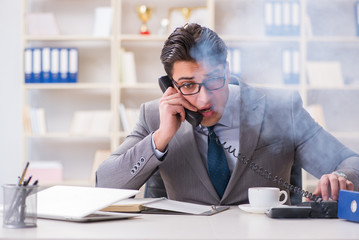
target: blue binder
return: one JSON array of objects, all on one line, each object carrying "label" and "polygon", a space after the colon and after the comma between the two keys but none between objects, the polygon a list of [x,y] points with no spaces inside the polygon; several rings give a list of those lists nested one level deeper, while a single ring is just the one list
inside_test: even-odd
[{"label": "blue binder", "polygon": [[340,190],[339,194],[338,205],[338,218],[340,218],[352,221],[359,222],[359,192],[352,191]]},{"label": "blue binder", "polygon": [[68,82],[73,83],[77,82],[78,68],[78,49],[74,48],[69,48],[69,70],[69,78]]},{"label": "blue binder", "polygon": [[61,48],[60,51],[60,81],[61,83],[65,83],[68,82],[69,76],[69,54],[68,49],[64,48]]},{"label": "blue binder", "polygon": [[355,22],[357,32],[357,36],[359,36],[359,2],[356,2],[355,5],[355,16],[356,24]]},{"label": "blue binder", "polygon": [[58,83],[60,80],[60,73],[59,71],[60,65],[59,61],[60,62],[59,52],[60,52],[59,48],[51,48],[51,60],[50,77],[50,81],[53,83]]},{"label": "blue binder", "polygon": [[50,75],[51,57],[51,53],[50,48],[42,48],[41,69],[41,82],[45,83],[49,83],[50,81]]},{"label": "blue binder", "polygon": [[34,83],[41,83],[41,48],[33,48],[33,66],[32,70],[33,74],[33,78],[31,82]]},{"label": "blue binder", "polygon": [[25,83],[32,83],[33,76],[33,72],[32,67],[33,69],[33,63],[32,48],[26,48],[24,51],[24,67],[25,79]]}]

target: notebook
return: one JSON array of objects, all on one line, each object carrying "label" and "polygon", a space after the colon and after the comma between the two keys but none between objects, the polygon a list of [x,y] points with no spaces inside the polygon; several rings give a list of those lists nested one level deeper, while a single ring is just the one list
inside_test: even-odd
[{"label": "notebook", "polygon": [[43,218],[61,220],[80,222],[97,221],[117,219],[128,218],[138,216],[138,214],[127,214],[111,213],[97,212],[100,210],[116,202],[136,195],[140,191],[136,190],[115,189],[107,188],[84,187],[76,186],[60,186],[54,186],[38,192],[37,197],[37,214],[39,218]]}]

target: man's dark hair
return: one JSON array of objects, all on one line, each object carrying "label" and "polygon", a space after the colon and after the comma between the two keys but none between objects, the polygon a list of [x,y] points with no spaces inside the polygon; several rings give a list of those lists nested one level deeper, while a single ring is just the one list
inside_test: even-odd
[{"label": "man's dark hair", "polygon": [[208,63],[214,66],[226,63],[227,55],[227,48],[223,40],[213,31],[208,28],[195,23],[190,23],[182,27],[176,28],[166,40],[162,49],[161,58],[165,70],[168,76],[172,77],[172,72],[173,66],[176,61],[180,61],[203,62]]}]

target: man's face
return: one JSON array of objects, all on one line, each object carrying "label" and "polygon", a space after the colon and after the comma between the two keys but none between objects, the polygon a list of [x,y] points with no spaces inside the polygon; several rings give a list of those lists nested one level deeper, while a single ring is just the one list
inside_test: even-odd
[{"label": "man's face", "polygon": [[[230,81],[228,68],[223,65],[211,66],[196,62],[182,61],[174,62],[172,77],[178,87],[191,83],[202,83],[211,80],[225,78],[225,82],[223,87],[216,90],[207,90],[204,85],[202,85],[199,92],[193,95],[182,95],[186,100],[196,107],[203,117],[201,124],[204,126],[211,126],[217,123],[222,116],[228,97],[228,84]],[[175,88],[179,91],[177,87]]]}]

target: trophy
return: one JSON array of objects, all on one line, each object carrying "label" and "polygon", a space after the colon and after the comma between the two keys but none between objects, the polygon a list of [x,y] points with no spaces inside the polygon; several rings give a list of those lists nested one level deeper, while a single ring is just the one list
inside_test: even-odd
[{"label": "trophy", "polygon": [[183,16],[185,19],[186,23],[190,22],[189,21],[189,20],[191,13],[192,9],[187,7],[183,7],[182,9],[181,7],[181,12]]},{"label": "trophy", "polygon": [[141,5],[136,8],[136,9],[139,17],[142,23],[140,29],[140,34],[146,35],[150,34],[150,33],[147,26],[147,22],[150,18],[151,17],[152,9],[145,5]]}]

